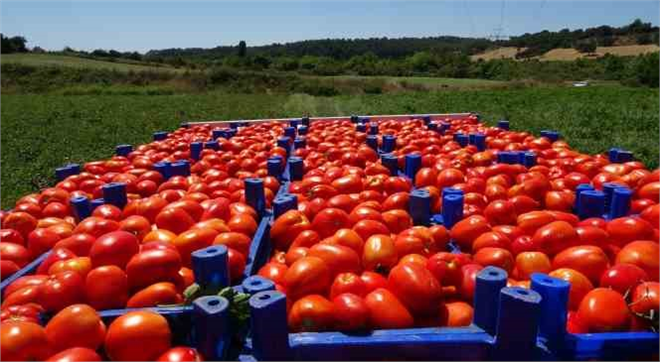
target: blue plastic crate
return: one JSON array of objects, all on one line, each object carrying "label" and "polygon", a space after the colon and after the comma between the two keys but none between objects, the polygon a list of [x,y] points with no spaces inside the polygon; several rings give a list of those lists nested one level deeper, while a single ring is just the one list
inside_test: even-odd
[{"label": "blue plastic crate", "polygon": [[288,333],[286,310],[286,295],[276,291],[268,291],[255,294],[250,298],[251,316],[251,335],[246,340],[244,351],[239,357],[240,361],[259,360],[427,360],[440,359],[451,360],[552,359],[543,341],[538,338],[541,316],[541,297],[539,293],[521,288],[505,288],[507,275],[504,270],[490,266],[480,272],[476,281],[474,322],[471,326],[456,328],[417,328],[393,330],[379,330],[358,333],[324,332]]}]

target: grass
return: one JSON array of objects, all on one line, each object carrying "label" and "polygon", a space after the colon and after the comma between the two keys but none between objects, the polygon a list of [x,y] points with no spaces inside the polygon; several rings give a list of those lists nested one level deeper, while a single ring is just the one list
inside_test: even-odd
[{"label": "grass", "polygon": [[591,153],[605,152],[612,145],[631,150],[652,169],[658,166],[658,148],[659,118],[658,89],[614,87],[556,88],[546,87],[502,90],[466,90],[451,92],[413,92],[390,94],[345,95],[330,97],[316,97],[304,94],[231,94],[216,92],[197,94],[164,94],[144,92],[71,95],[67,94],[15,94],[2,96],[1,193],[2,209],[10,208],[18,197],[55,183],[54,169],[68,162],[82,162],[111,157],[115,145],[123,143],[137,144],[151,141],[151,133],[158,130],[173,130],[183,120],[240,119],[299,116],[303,114],[323,115],[423,113],[479,111],[490,124],[505,116],[511,121],[512,129],[538,132],[543,129],[556,129],[578,150]]},{"label": "grass", "polygon": [[79,68],[106,69],[124,72],[133,71],[151,71],[174,72],[182,72],[186,70],[166,66],[155,66],[135,61],[123,60],[117,62],[91,59],[73,56],[50,54],[28,53],[15,53],[13,54],[3,54],[0,61],[4,64],[11,63],[18,63],[30,66],[58,66]]},{"label": "grass", "polygon": [[425,77],[416,77],[372,76],[358,76],[342,75],[331,77],[313,77],[327,80],[332,79],[339,81],[354,81],[377,80],[383,81],[395,85],[400,85],[404,84],[425,86],[433,89],[438,88],[444,88],[448,87],[461,89],[466,88],[489,88],[506,86],[509,82],[482,79],[460,78]]}]

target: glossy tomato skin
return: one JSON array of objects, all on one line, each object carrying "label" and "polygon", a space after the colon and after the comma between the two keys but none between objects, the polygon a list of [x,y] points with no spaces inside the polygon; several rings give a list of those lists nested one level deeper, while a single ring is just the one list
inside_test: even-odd
[{"label": "glossy tomato skin", "polygon": [[534,234],[532,240],[537,249],[549,255],[554,255],[567,248],[575,245],[579,241],[579,237],[574,227],[566,221],[555,221],[539,228]]},{"label": "glossy tomato skin", "polygon": [[623,217],[609,221],[607,225],[606,230],[610,236],[612,242],[619,246],[623,246],[630,242],[637,240],[650,240],[653,235],[653,228],[650,223],[643,219],[635,217]]},{"label": "glossy tomato skin", "polygon": [[365,271],[360,275],[360,279],[364,282],[365,288],[365,295],[379,288],[387,288],[387,279],[380,274],[370,271]]},{"label": "glossy tomato skin", "polygon": [[295,300],[303,296],[311,294],[325,294],[332,281],[331,271],[327,264],[320,258],[311,256],[307,256],[298,260],[289,267],[284,276],[284,285],[287,289],[287,297]]},{"label": "glossy tomato skin", "polygon": [[51,349],[48,343],[45,331],[41,326],[33,322],[21,321],[8,321],[2,323],[2,328],[0,328],[0,350],[3,360],[18,361],[35,361],[44,360],[52,354]]},{"label": "glossy tomato skin", "polygon": [[372,328],[377,329],[385,329],[408,328],[413,326],[414,320],[411,314],[401,302],[397,299],[395,295],[385,288],[379,288],[366,295],[365,302],[369,311],[369,320]]},{"label": "glossy tomato skin", "polygon": [[636,286],[632,292],[630,308],[632,312],[641,314],[647,316],[653,317],[652,311],[656,316],[660,308],[660,284],[657,282],[645,282]]},{"label": "glossy tomato skin", "polygon": [[314,256],[322,259],[329,268],[331,272],[332,277],[340,273],[349,272],[358,273],[362,270],[360,258],[354,250],[348,247],[340,245],[317,244],[309,249],[308,256]]},{"label": "glossy tomato skin", "polygon": [[483,266],[476,264],[467,264],[461,267],[462,277],[461,283],[458,287],[459,292],[462,299],[469,302],[473,302],[475,286],[476,281],[476,277],[480,270],[483,269]]},{"label": "glossy tomato skin", "polygon": [[361,297],[351,293],[342,293],[333,298],[332,299],[335,311],[334,320],[335,329],[342,331],[347,331],[365,329],[368,327],[369,315],[369,309],[364,301]]},{"label": "glossy tomato skin", "polygon": [[218,235],[218,233],[215,229],[207,228],[201,229],[191,229],[183,232],[176,237],[172,242],[172,243],[178,250],[182,265],[186,267],[191,267],[191,254],[195,251],[210,246],[214,241]]},{"label": "glossy tomato skin", "polygon": [[555,256],[552,263],[553,269],[565,267],[574,269],[584,274],[596,286],[599,282],[602,274],[609,267],[609,261],[607,256],[603,250],[596,246],[586,245],[567,248]]},{"label": "glossy tomato skin", "polygon": [[440,314],[447,314],[445,325],[449,327],[461,327],[468,326],[472,323],[474,311],[471,305],[465,302],[461,301],[454,301],[452,302],[443,303],[442,307],[446,310]]},{"label": "glossy tomato skin", "polygon": [[305,214],[297,210],[289,210],[277,218],[272,225],[270,235],[276,249],[285,251],[301,232],[311,229],[311,224]]},{"label": "glossy tomato skin", "polygon": [[516,265],[514,271],[514,276],[518,279],[528,279],[532,273],[538,272],[547,274],[552,270],[552,266],[550,260],[546,254],[539,252],[522,252],[516,256]]},{"label": "glossy tomato skin", "polygon": [[297,300],[292,306],[288,316],[288,325],[291,330],[297,332],[314,332],[328,330],[334,326],[335,320],[335,305],[324,297],[317,294],[311,294]]},{"label": "glossy tomato skin", "polygon": [[618,264],[608,268],[602,275],[599,283],[599,287],[610,288],[624,295],[638,284],[649,279],[647,273],[639,267],[633,264]]},{"label": "glossy tomato skin", "polygon": [[381,234],[377,234],[372,236],[365,242],[362,255],[362,265],[365,270],[373,271],[388,270],[396,264],[398,260],[397,252],[394,241],[387,235]]},{"label": "glossy tomato skin", "polygon": [[312,222],[312,229],[318,232],[321,238],[325,238],[333,235],[339,230],[343,228],[348,228],[351,226],[348,214],[343,210],[335,208],[326,208],[317,213]]},{"label": "glossy tomato skin", "polygon": [[175,279],[182,265],[178,251],[161,249],[159,250],[149,250],[140,252],[136,254],[131,258],[126,266],[126,274],[128,278],[129,286],[133,289],[139,289],[160,281],[170,281]]},{"label": "glossy tomato skin", "polygon": [[514,266],[514,258],[512,254],[507,250],[502,248],[497,248],[487,247],[481,249],[474,254],[474,262],[483,266],[495,266],[504,269],[507,273],[511,273]]},{"label": "glossy tomato skin", "polygon": [[26,304],[18,305],[14,305],[3,309],[0,313],[0,322],[11,321],[9,320],[18,321],[26,321],[35,323],[40,324],[40,313],[44,313],[44,309],[39,305],[35,303],[28,303]]},{"label": "glossy tomato skin", "polygon": [[637,240],[625,245],[617,255],[616,258],[616,264],[628,263],[636,265],[646,272],[651,281],[658,281],[660,250],[660,248],[657,242],[644,240]]},{"label": "glossy tomato skin", "polygon": [[155,360],[169,349],[171,345],[171,332],[167,320],[162,316],[154,312],[148,311],[132,311],[115,319],[108,328],[105,340],[105,350],[111,360],[119,361],[138,360]]},{"label": "glossy tomato skin", "polygon": [[286,265],[272,262],[268,262],[258,271],[258,275],[266,278],[271,280],[277,284],[284,284],[284,276],[288,268]]},{"label": "glossy tomato skin", "polygon": [[568,306],[569,310],[576,311],[585,295],[595,287],[593,285],[585,275],[576,270],[568,268],[559,268],[549,273],[549,276],[564,280],[570,283]]},{"label": "glossy tomato skin", "polygon": [[129,261],[139,250],[139,241],[135,235],[125,231],[115,231],[103,235],[94,241],[89,254],[92,261],[92,265],[95,267],[107,265],[115,265],[123,269]]},{"label": "glossy tomato skin", "polygon": [[106,332],[106,328],[96,310],[85,304],[75,304],[63,309],[54,316],[48,323],[45,329],[47,338],[50,345],[60,350],[76,347],[84,347],[95,350],[103,343]]},{"label": "glossy tomato skin", "polygon": [[126,308],[133,308],[154,307],[163,304],[177,304],[183,302],[183,298],[176,288],[175,284],[168,282],[159,282],[140,290],[130,297],[126,304]]},{"label": "glossy tomato skin", "polygon": [[48,311],[56,312],[70,305],[84,301],[84,279],[79,273],[72,271],[64,271],[50,276],[40,288],[39,297],[39,303]]},{"label": "glossy tomato skin", "polygon": [[92,270],[87,274],[85,282],[85,289],[86,299],[89,304],[96,309],[100,310],[104,309],[121,308],[125,307],[129,297],[129,289],[128,278],[125,272],[120,268],[113,265],[98,267]]},{"label": "glossy tomato skin", "polygon": [[591,333],[607,332],[622,331],[627,329],[631,319],[631,314],[622,295],[619,293],[610,289],[602,288],[596,288],[586,294],[581,303],[577,312],[579,318]]},{"label": "glossy tomato skin", "polygon": [[416,315],[428,314],[436,310],[440,302],[442,295],[441,285],[437,280],[424,266],[408,263],[396,265],[390,272],[388,278],[388,288],[407,308],[412,313]]},{"label": "glossy tomato skin", "polygon": [[80,347],[75,347],[66,349],[56,354],[49,357],[46,361],[49,362],[86,362],[84,361],[93,362],[102,361],[101,356],[93,350],[88,348]]},{"label": "glossy tomato skin", "polygon": [[173,347],[162,354],[156,361],[163,362],[196,362],[205,361],[202,357],[194,348],[186,347]]},{"label": "glossy tomato skin", "polygon": [[452,239],[454,239],[462,249],[467,251],[472,249],[473,241],[482,234],[491,230],[491,226],[485,217],[478,215],[474,215],[460,221],[453,226],[450,233]]}]

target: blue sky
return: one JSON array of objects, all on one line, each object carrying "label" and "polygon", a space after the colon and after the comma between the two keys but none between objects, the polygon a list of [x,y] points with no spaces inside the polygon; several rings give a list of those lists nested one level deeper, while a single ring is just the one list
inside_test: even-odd
[{"label": "blue sky", "polygon": [[634,1],[566,0],[407,0],[274,1],[232,1],[120,0],[116,1],[76,0],[65,1],[1,0],[0,5],[0,30],[7,35],[23,35],[29,40],[28,47],[37,45],[50,50],[58,50],[67,45],[77,49],[108,49],[145,51],[173,47],[211,47],[219,45],[235,45],[240,40],[246,40],[249,46],[309,39],[455,35],[460,36],[488,36],[502,24],[502,34],[517,35],[527,32],[606,25],[621,26],[639,17],[646,22],[659,23],[660,2],[651,0]]}]

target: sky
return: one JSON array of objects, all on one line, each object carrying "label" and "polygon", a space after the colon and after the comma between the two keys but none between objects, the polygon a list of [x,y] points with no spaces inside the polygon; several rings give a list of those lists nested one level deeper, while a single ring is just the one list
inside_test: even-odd
[{"label": "sky", "polygon": [[48,50],[60,50],[67,46],[82,50],[107,49],[144,52],[153,49],[180,47],[214,47],[220,45],[235,45],[241,40],[245,40],[249,46],[312,39],[333,38],[414,37],[446,35],[484,37],[498,33],[505,35],[518,35],[528,32],[581,28],[604,25],[621,26],[630,23],[636,18],[658,25],[660,16],[660,2],[653,0],[612,1],[590,0],[573,1],[563,0],[349,0],[326,1],[296,0],[283,1],[269,0],[220,1],[144,0],[131,1],[75,0],[64,1],[52,0],[0,0],[0,31],[7,36],[21,35],[27,38],[29,47],[39,46]]}]

